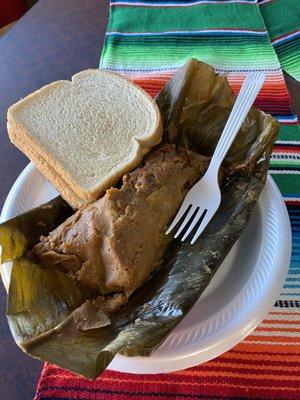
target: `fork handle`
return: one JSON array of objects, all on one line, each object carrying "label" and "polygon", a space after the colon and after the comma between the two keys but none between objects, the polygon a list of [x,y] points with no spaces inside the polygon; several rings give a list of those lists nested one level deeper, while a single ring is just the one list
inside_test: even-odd
[{"label": "fork handle", "polygon": [[217,173],[229,149],[239,130],[258,94],[265,80],[265,76],[262,72],[256,71],[248,74],[243,84],[227,121],[210,163],[209,169],[213,169]]}]

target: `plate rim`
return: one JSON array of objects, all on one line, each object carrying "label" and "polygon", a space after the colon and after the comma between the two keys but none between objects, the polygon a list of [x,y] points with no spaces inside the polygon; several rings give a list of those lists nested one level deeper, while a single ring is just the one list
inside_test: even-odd
[{"label": "plate rim", "polygon": [[[150,357],[126,357],[121,355],[117,355],[107,369],[118,371],[137,374],[142,373],[152,374],[157,373],[172,372],[188,368],[210,360],[224,353],[236,345],[252,332],[263,319],[274,303],[280,289],[283,285],[286,275],[288,271],[291,254],[291,230],[289,218],[286,207],[283,201],[281,194],[272,177],[268,174],[266,185],[264,191],[270,192],[268,198],[271,203],[278,203],[272,206],[280,213],[275,215],[275,220],[278,219],[282,221],[276,248],[278,255],[276,259],[275,266],[278,270],[275,282],[269,290],[262,297],[266,298],[262,301],[258,312],[253,313],[249,321],[249,316],[246,312],[244,317],[237,320],[233,318],[232,325],[237,325],[235,332],[232,332],[221,340],[216,340],[215,344],[206,348],[202,346],[191,354],[177,356],[164,358],[155,357],[155,353]],[[0,218],[0,223],[13,216],[12,205],[18,197],[24,183],[30,176],[39,170],[30,162],[23,170],[18,177],[9,192],[3,206]],[[226,307],[223,308],[214,317],[223,312]],[[280,272],[279,267],[280,263],[283,266]],[[245,286],[249,284],[251,277]],[[278,248],[278,241],[281,245]],[[231,301],[234,302],[237,296]]]}]

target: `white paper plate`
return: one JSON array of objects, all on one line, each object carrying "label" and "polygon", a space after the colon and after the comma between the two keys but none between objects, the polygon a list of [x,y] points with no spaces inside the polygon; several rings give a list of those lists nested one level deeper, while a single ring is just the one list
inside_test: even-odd
[{"label": "white paper plate", "polygon": [[[117,355],[108,368],[115,370],[134,373],[155,373],[175,371],[197,365],[214,358],[228,350],[245,338],[262,320],[272,306],[284,283],[289,265],[291,250],[291,236],[289,218],[281,196],[272,178],[268,177],[266,186],[261,195],[258,204],[244,233],[238,241],[195,306],[168,337],[161,347],[150,357],[128,357]],[[29,164],[24,170],[16,181],[7,198],[1,216],[2,221],[49,200],[58,193],[43,177],[33,165]],[[2,276],[5,285],[9,280],[9,269],[3,269]]]}]

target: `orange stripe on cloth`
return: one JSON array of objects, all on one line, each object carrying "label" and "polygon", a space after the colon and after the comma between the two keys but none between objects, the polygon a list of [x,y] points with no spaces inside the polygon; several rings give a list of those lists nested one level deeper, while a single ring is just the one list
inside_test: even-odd
[{"label": "orange stripe on cloth", "polygon": [[291,312],[285,311],[278,312],[280,311],[270,311],[269,314],[274,315],[283,315],[298,316],[296,315],[300,316],[300,312],[295,311]]},{"label": "orange stripe on cloth", "polygon": [[255,333],[247,337],[247,342],[252,342],[252,341],[256,343],[259,342],[263,342],[267,341],[271,343],[286,343],[287,340],[291,343],[299,344],[300,347],[300,337],[288,337],[279,335],[269,336],[263,336],[255,335]]},{"label": "orange stripe on cloth", "polygon": [[269,353],[277,353],[286,354],[290,353],[294,354],[296,353],[300,355],[300,346],[288,345],[281,346],[280,343],[275,343],[275,345],[273,346],[269,346],[259,343],[246,343],[245,341],[235,346],[235,350],[245,351],[250,350],[262,354],[267,351]]},{"label": "orange stripe on cloth", "polygon": [[292,362],[296,360],[298,361],[298,357],[300,356],[300,352],[299,354],[294,354],[290,355],[289,353],[276,354],[272,354],[249,352],[250,351],[246,352],[231,351],[229,352],[224,354],[220,357],[218,359],[222,358],[227,359],[227,358],[232,359],[243,360],[246,362],[245,363],[249,360],[261,362],[271,361],[271,362],[275,360],[285,362]]},{"label": "orange stripe on cloth", "polygon": [[[255,329],[255,332],[290,332],[299,333],[300,335],[300,327],[293,328],[289,327],[270,327],[260,326]],[[299,339],[300,341],[300,337],[298,337]],[[279,323],[277,322],[276,322],[277,324]],[[294,322],[289,322],[292,323]]]},{"label": "orange stripe on cloth", "polygon": [[[226,377],[244,378],[249,379],[257,379],[276,380],[277,382],[279,375],[281,380],[286,381],[290,381],[292,377],[281,374],[283,373],[272,373],[274,374],[269,373],[263,374],[262,372],[258,373],[254,367],[253,369],[254,370],[242,373],[240,372],[226,371]],[[205,368],[198,367],[198,370],[196,371],[185,370],[180,372],[181,377],[183,375],[191,377],[192,376],[203,376],[201,377],[210,376],[216,376],[216,371],[211,371]],[[300,375],[298,376],[293,376],[292,380],[300,382]]]},{"label": "orange stripe on cloth", "polygon": [[[296,325],[300,325],[300,320],[294,319],[265,319],[262,324],[279,324],[290,325],[288,324]],[[257,328],[256,329],[257,331]]]},{"label": "orange stripe on cloth", "polygon": [[[227,363],[228,362],[216,361],[213,360],[205,364],[205,368],[214,370],[213,369],[216,367],[222,367],[225,371],[226,369],[230,370],[239,368],[244,369],[248,369],[252,368],[255,371],[260,370],[264,371],[267,370],[279,372],[280,374],[284,371],[286,371],[290,370],[294,372],[299,371],[300,373],[300,365],[298,366],[291,366],[293,367],[278,365],[269,365],[261,364],[257,363],[254,368],[253,364],[248,364],[245,359],[245,363],[241,364],[233,362]],[[264,360],[259,360],[262,361]]]}]

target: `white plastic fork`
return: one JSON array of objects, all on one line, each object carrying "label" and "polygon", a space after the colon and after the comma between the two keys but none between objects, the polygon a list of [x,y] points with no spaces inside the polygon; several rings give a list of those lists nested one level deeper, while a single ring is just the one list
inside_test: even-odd
[{"label": "white plastic fork", "polygon": [[247,115],[265,80],[265,75],[261,72],[257,71],[248,74],[244,82],[227,121],[206,173],[188,192],[178,212],[165,234],[169,234],[179,222],[185,214],[184,219],[180,225],[174,237],[177,238],[186,227],[187,229],[181,240],[184,241],[190,234],[197,224],[201,220],[200,224],[190,243],[194,244],[214,215],[220,206],[221,200],[221,194],[218,182],[218,171],[230,147]]}]

